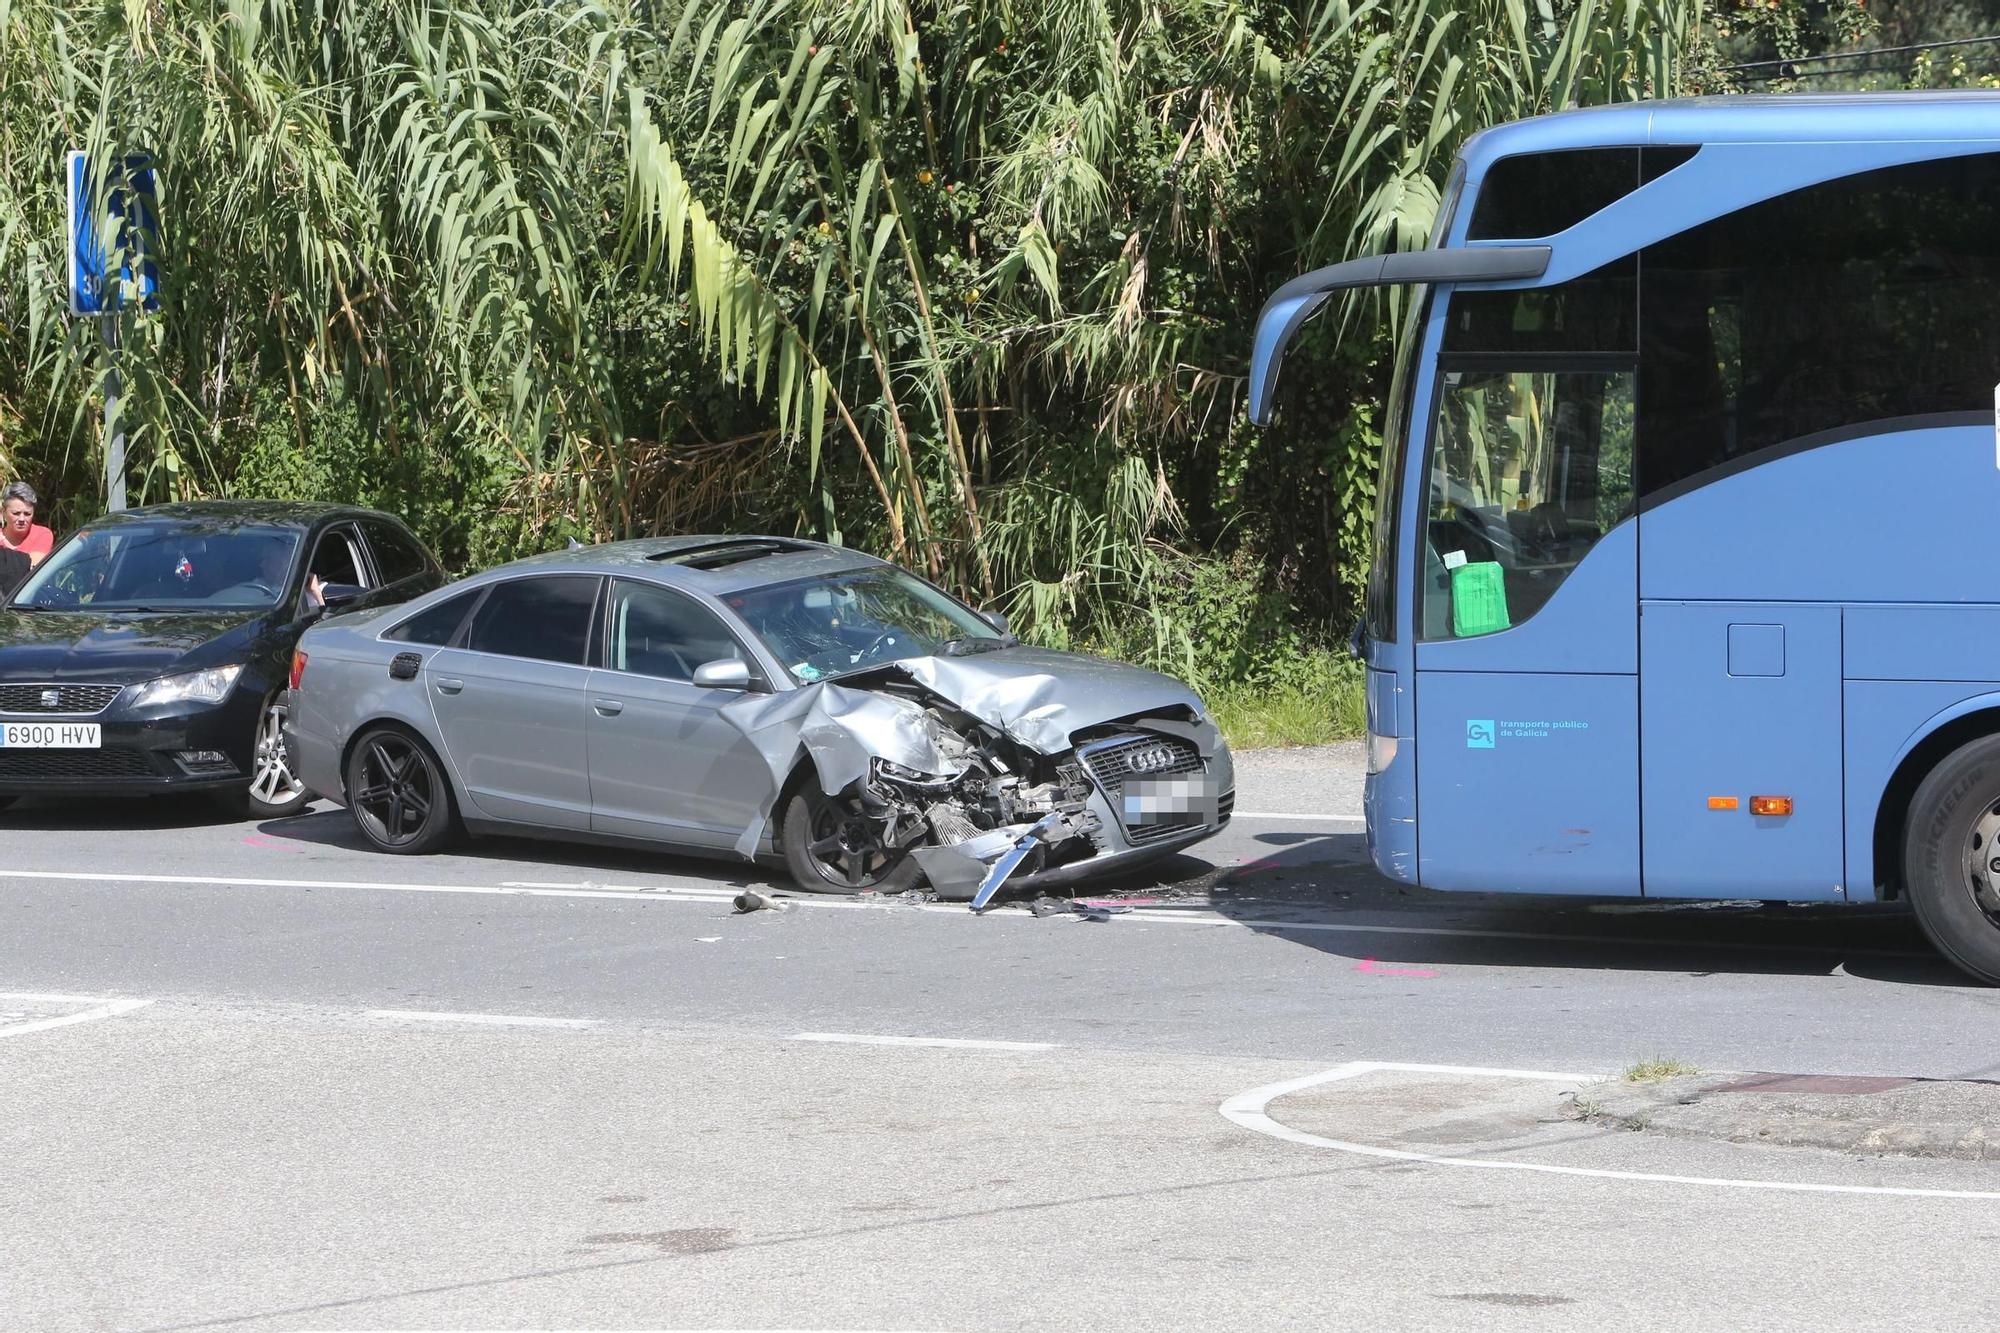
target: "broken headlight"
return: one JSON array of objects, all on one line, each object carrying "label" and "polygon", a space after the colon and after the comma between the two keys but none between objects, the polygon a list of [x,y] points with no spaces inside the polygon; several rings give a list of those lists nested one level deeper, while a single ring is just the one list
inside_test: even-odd
[{"label": "broken headlight", "polygon": [[929,774],[878,757],[872,760],[874,776],[906,784],[931,785],[945,780],[941,775]]}]

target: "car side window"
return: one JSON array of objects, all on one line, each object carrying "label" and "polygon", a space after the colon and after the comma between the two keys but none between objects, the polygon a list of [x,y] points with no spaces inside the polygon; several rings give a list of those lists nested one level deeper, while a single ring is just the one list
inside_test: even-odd
[{"label": "car side window", "polygon": [[412,616],[384,633],[381,637],[386,640],[432,646],[443,646],[453,641],[471,608],[478,598],[480,590],[476,589],[447,599]]},{"label": "car side window", "polygon": [[746,655],[718,617],[689,598],[654,585],[623,581],[615,582],[610,609],[608,663],[610,669],[674,681],[691,681],[696,669],[707,662],[728,659],[747,660]]},{"label": "car side window", "polygon": [[465,646],[471,651],[581,665],[586,662],[592,615],[601,581],[593,576],[560,575],[518,579],[493,585],[473,618]]},{"label": "car side window", "polygon": [[308,570],[325,584],[365,588],[371,586],[364,573],[353,531],[343,526],[331,529],[321,535]]},{"label": "car side window", "polygon": [[384,584],[393,584],[423,574],[429,567],[429,560],[412,538],[390,523],[379,520],[364,520],[361,526],[374,556],[375,564]]}]

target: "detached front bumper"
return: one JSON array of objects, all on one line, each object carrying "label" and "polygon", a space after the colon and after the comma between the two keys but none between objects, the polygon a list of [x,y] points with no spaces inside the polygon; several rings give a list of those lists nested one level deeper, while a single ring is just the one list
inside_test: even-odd
[{"label": "detached front bumper", "polygon": [[101,745],[96,748],[0,748],[0,795],[139,795],[170,791],[223,789],[245,785],[252,774],[260,702],[248,691],[237,690],[219,705],[190,706],[182,711],[149,711],[145,716],[121,715],[116,704],[100,714],[0,713],[0,722],[45,725],[95,723],[101,727]]}]

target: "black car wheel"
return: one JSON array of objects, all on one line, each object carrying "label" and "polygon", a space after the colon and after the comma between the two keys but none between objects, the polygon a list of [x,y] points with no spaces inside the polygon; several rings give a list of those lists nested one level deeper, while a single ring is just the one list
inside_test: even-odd
[{"label": "black car wheel", "polygon": [[791,876],[803,891],[819,893],[856,894],[868,891],[890,894],[905,892],[917,883],[922,870],[906,849],[889,849],[881,843],[878,823],[865,817],[852,802],[825,794],[810,780],[786,806],[779,838]]},{"label": "black car wheel", "polygon": [[348,804],[356,825],[375,849],[398,854],[416,854],[437,850],[453,839],[458,827],[453,794],[439,762],[422,740],[400,729],[380,727],[361,735],[350,753],[346,773]]},{"label": "black car wheel", "polygon": [[290,768],[285,750],[283,730],[289,710],[281,694],[273,694],[260,709],[252,749],[250,784],[216,795],[220,805],[236,818],[267,819],[287,817],[301,812],[313,797]]},{"label": "black car wheel", "polygon": [[1964,971],[1990,984],[2000,984],[2000,737],[1986,737],[1970,742],[1947,757],[1922,781],[1912,799],[1905,832],[1904,869],[1906,890],[1919,923],[1938,950]]},{"label": "black car wheel", "polygon": [[289,709],[282,696],[274,695],[260,713],[252,760],[252,777],[247,796],[248,813],[254,818],[276,818],[296,814],[308,804],[312,795],[290,767],[284,740],[284,728]]}]

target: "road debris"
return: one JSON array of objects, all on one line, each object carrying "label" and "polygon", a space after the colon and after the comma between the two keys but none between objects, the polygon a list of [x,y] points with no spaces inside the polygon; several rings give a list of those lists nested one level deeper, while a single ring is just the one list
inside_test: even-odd
[{"label": "road debris", "polygon": [[1101,901],[1066,899],[1043,895],[1028,903],[1028,910],[1037,918],[1060,915],[1072,915],[1095,921],[1108,921],[1112,916],[1129,913],[1133,908],[1123,904]]},{"label": "road debris", "polygon": [[763,910],[782,911],[787,910],[787,905],[774,896],[755,890],[745,890],[736,895],[733,901],[737,913],[742,914]]}]

